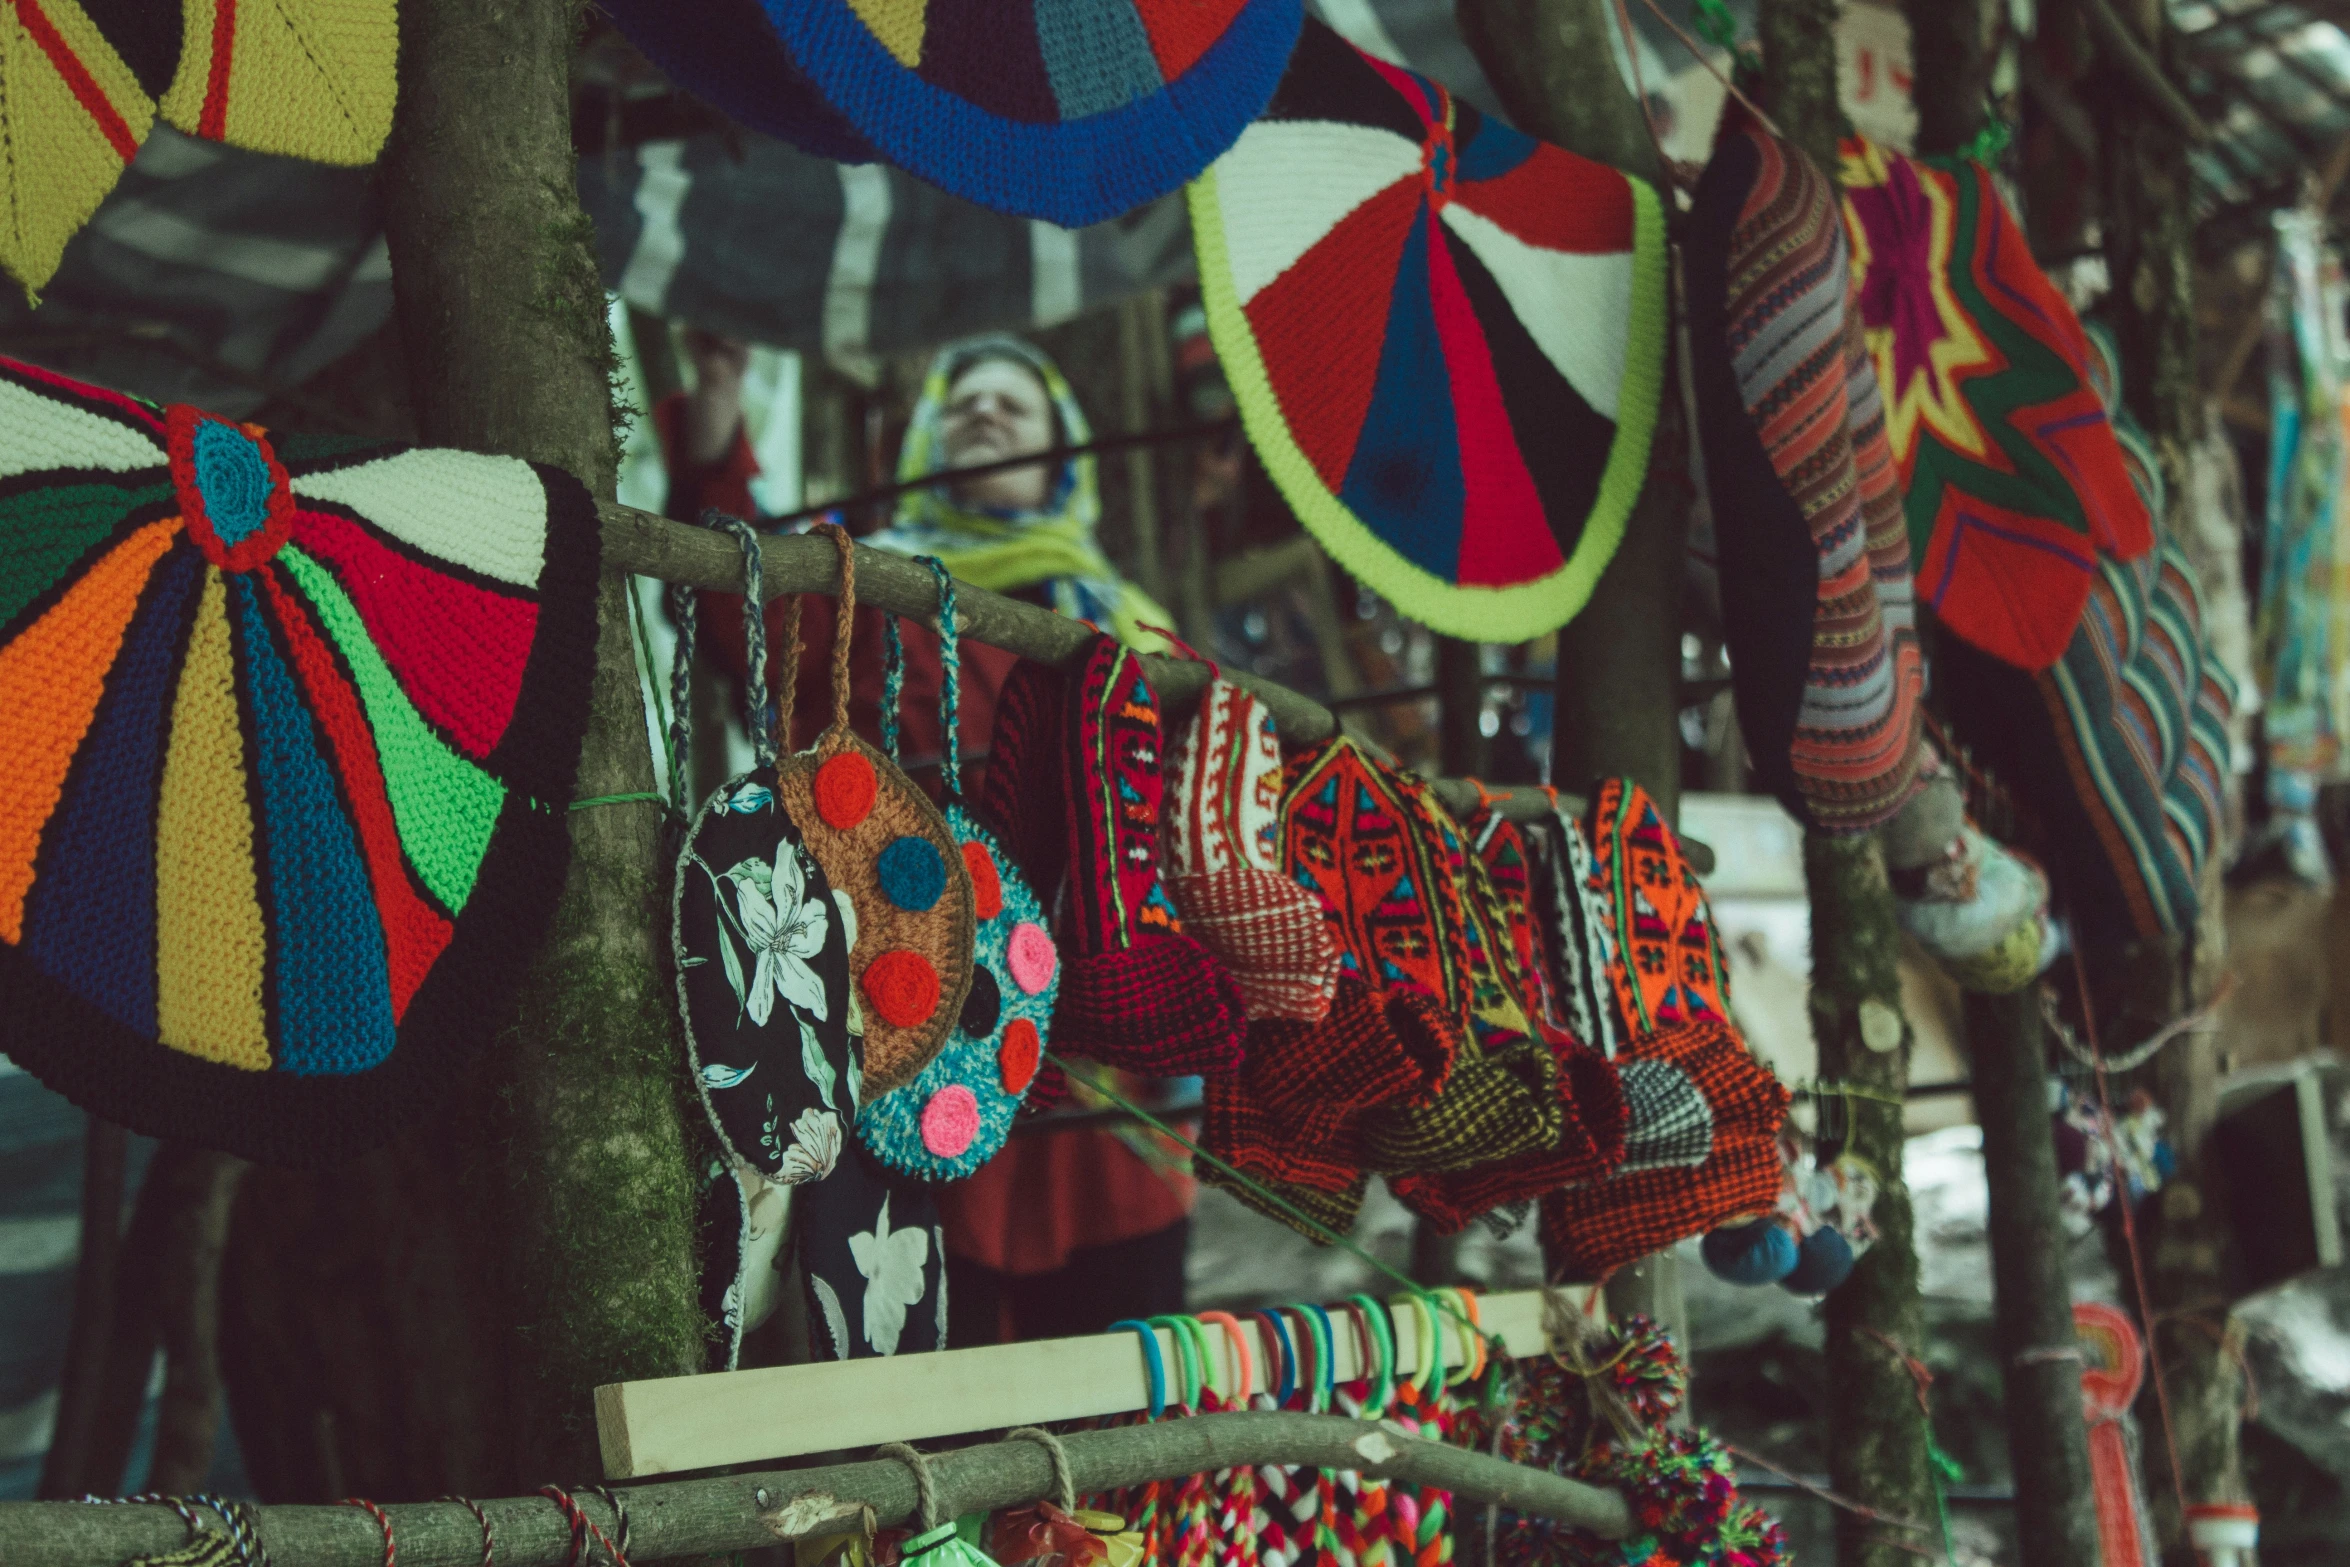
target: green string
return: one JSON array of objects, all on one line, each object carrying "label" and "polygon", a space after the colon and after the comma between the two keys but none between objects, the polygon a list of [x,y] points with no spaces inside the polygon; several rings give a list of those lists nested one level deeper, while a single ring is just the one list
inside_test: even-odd
[{"label": "green string", "polygon": [[1984,123],[1973,138],[1960,149],[1961,156],[1989,167],[1995,166],[2012,142],[2013,131],[1994,104],[1987,104]]},{"label": "green string", "polygon": [[1946,1560],[1953,1567],[1957,1567],[1946,1485],[1964,1480],[1964,1469],[1934,1441],[1929,1424],[1926,1439],[1926,1447],[1929,1471],[1935,1494]]},{"label": "green string", "polygon": [[[1459,1308],[1358,1246],[1348,1237],[1334,1232],[1188,1138],[1140,1106],[1122,1096],[1103,1079],[1083,1069],[1069,1057],[1058,1057],[1064,1072],[1138,1120],[1218,1169],[1253,1195],[1269,1203],[1322,1242],[1338,1246],[1409,1292],[1413,1297],[1453,1317],[1468,1334],[1487,1343],[1495,1353],[1491,1358],[1496,1362],[1508,1358],[1507,1345],[1485,1331]],[[1441,1338],[1435,1338],[1430,1362],[1442,1359]]]},{"label": "green string", "polygon": [[1737,23],[1724,0],[1696,0],[1694,21],[1698,32],[1708,41],[1732,54],[1736,54]]},{"label": "green string", "polygon": [[570,802],[569,809],[575,811],[609,805],[647,801],[667,805],[667,797],[656,791],[640,791],[579,799]]}]

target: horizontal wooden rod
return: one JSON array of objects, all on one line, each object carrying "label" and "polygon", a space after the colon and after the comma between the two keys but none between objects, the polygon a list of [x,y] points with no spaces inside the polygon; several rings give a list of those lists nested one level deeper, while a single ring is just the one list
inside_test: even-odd
[{"label": "horizontal wooden rod", "polygon": [[[1459,1503],[1487,1504],[1571,1524],[1606,1539],[1624,1539],[1633,1527],[1621,1494],[1407,1434],[1397,1425],[1289,1412],[1244,1412],[1181,1418],[1067,1435],[1061,1439],[1080,1494],[1243,1466],[1344,1470],[1451,1491]],[[880,1527],[913,1521],[918,1498],[912,1470],[895,1459],[629,1486],[618,1491],[629,1516],[631,1560],[640,1564],[737,1551],[856,1529],[867,1507]],[[0,1503],[0,1561],[11,1567],[87,1567],[171,1550],[186,1538],[182,1520],[162,1504]],[[1054,1490],[1049,1454],[1033,1441],[1013,1440],[940,1453],[928,1459],[941,1518],[1026,1504]],[[270,1506],[257,1509],[259,1534],[272,1559],[286,1567],[379,1567],[387,1555],[379,1525],[361,1509],[345,1506]],[[472,1513],[454,1501],[386,1506],[402,1567],[475,1567],[482,1559],[481,1525]],[[572,1559],[569,1527],[552,1501],[534,1496],[479,1502],[491,1525],[499,1567],[561,1567]],[[617,1539],[613,1511],[590,1492],[576,1498],[588,1517]]]},{"label": "horizontal wooden rod", "polygon": [[[741,548],[732,536],[612,502],[599,504],[605,563],[633,573],[700,589],[740,592],[743,585]],[[1072,667],[1082,658],[1096,631],[1084,623],[1033,604],[957,582],[958,631],[964,637],[1058,667]],[[928,568],[913,559],[859,545],[855,554],[858,600],[906,618],[934,621],[938,607],[937,588]],[[840,577],[837,549],[828,539],[800,534],[763,540],[762,577],[766,598],[804,592],[839,593]],[[1337,732],[1338,721],[1328,708],[1297,692],[1245,671],[1226,670],[1223,676],[1263,701],[1287,743],[1299,746],[1317,744]],[[1190,659],[1145,654],[1147,676],[1170,713],[1193,706],[1209,682],[1208,666]],[[1506,817],[1517,822],[1548,816],[1552,801],[1540,788],[1503,785],[1486,789]],[[1432,779],[1437,796],[1457,817],[1472,813],[1479,803],[1478,784],[1464,779]],[[1714,869],[1711,849],[1692,840],[1683,840],[1692,865],[1702,875]],[[1559,803],[1572,815],[1584,809],[1580,798],[1562,793]]]}]

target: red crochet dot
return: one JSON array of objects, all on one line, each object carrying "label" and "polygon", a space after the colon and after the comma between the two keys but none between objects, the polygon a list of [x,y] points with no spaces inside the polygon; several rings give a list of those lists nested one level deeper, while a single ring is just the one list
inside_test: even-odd
[{"label": "red crochet dot", "polygon": [[813,782],[813,796],[819,816],[827,825],[838,831],[849,831],[864,821],[874,805],[878,781],[869,760],[853,750],[831,758],[817,769]]},{"label": "red crochet dot", "polygon": [[877,956],[862,974],[861,987],[877,1015],[889,1025],[909,1029],[921,1026],[936,1012],[941,997],[941,983],[936,970],[928,960],[911,950],[895,949]]},{"label": "red crochet dot", "polygon": [[1003,903],[1000,878],[991,854],[984,844],[974,841],[966,841],[960,846],[974,890],[976,918],[983,921],[993,918],[1002,911]]},{"label": "red crochet dot", "polygon": [[1016,1019],[1007,1026],[999,1050],[999,1064],[1005,1093],[1016,1096],[1024,1092],[1036,1074],[1041,1056],[1041,1041],[1036,1026],[1027,1019]]}]

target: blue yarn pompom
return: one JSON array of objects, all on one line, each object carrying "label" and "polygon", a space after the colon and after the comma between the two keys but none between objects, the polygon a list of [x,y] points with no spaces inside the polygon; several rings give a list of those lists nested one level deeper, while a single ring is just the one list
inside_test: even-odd
[{"label": "blue yarn pompom", "polygon": [[1839,1287],[1851,1274],[1855,1261],[1850,1245],[1835,1227],[1824,1225],[1802,1241],[1795,1267],[1780,1280],[1782,1287],[1793,1293],[1805,1295],[1823,1295]]},{"label": "blue yarn pompom", "polygon": [[893,841],[879,855],[876,868],[880,888],[893,905],[910,912],[920,912],[931,908],[943,894],[947,883],[945,863],[933,844],[924,838],[908,834]]},{"label": "blue yarn pompom", "polygon": [[1724,1281],[1745,1286],[1760,1286],[1783,1280],[1798,1263],[1798,1245],[1793,1235],[1781,1224],[1766,1219],[1709,1233],[1701,1243],[1702,1258],[1709,1270]]}]

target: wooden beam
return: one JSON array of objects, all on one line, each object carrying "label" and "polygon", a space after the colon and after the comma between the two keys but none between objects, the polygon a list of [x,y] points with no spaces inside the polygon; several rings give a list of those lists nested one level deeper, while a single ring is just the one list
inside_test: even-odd
[{"label": "wooden beam", "polygon": [[[1619,1540],[1634,1532],[1622,1495],[1472,1451],[1411,1437],[1398,1426],[1292,1412],[1209,1414],[1063,1436],[1074,1488],[1085,1494],[1240,1466],[1342,1470],[1449,1491],[1459,1503],[1501,1506]],[[628,1488],[617,1493],[627,1510],[629,1555],[640,1564],[715,1556],[916,1520],[918,1501],[912,1468],[894,1458],[807,1469],[753,1472]],[[186,1525],[162,1503],[108,1505],[0,1502],[0,1560],[12,1567],[81,1567],[173,1552],[186,1541]],[[1013,1440],[931,1455],[927,1461],[941,1518],[1020,1505],[1054,1493],[1050,1456],[1038,1442]],[[393,1555],[376,1520],[356,1506],[256,1507],[257,1535],[269,1557],[293,1567],[377,1567]],[[483,1523],[468,1506],[454,1500],[383,1507],[402,1567],[472,1567],[484,1560]],[[493,1534],[498,1567],[560,1567],[579,1561],[565,1516],[547,1497],[531,1496],[477,1502]],[[616,1510],[592,1493],[576,1498],[584,1516],[618,1543]]]},{"label": "wooden beam", "polygon": [[2133,90],[2190,143],[2200,144],[2210,140],[2210,130],[2114,10],[2109,0],[2079,0],[2099,49]]},{"label": "wooden beam", "polygon": [[[595,1406],[606,1479],[630,1479],[1009,1427],[1088,1419],[1145,1410],[1151,1400],[1147,1364],[1136,1334],[1122,1333],[618,1383],[596,1389]],[[1551,1352],[1543,1291],[1517,1291],[1482,1299],[1480,1323],[1516,1357]],[[1400,1373],[1416,1372],[1429,1352],[1424,1321],[1406,1305],[1389,1308]],[[1202,1328],[1228,1388],[1236,1384],[1238,1362],[1227,1328],[1210,1323]],[[1338,1382],[1367,1374],[1352,1334],[1333,1335]],[[1262,1325],[1242,1322],[1251,1362],[1260,1369],[1278,1363]],[[1439,1318],[1441,1364],[1458,1367],[1465,1349],[1457,1323]],[[1155,1329],[1162,1365],[1172,1377],[1178,1353],[1172,1329]],[[1559,1291],[1569,1309],[1581,1312],[1590,1302],[1587,1287]]]}]

